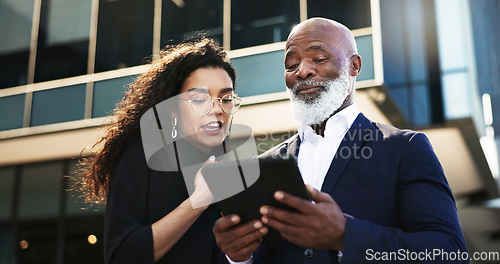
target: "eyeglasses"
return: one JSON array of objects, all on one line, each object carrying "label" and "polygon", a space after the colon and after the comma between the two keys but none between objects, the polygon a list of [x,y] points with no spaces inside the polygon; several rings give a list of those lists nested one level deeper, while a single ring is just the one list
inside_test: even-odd
[{"label": "eyeglasses", "polygon": [[231,115],[235,113],[239,108],[241,104],[242,99],[238,95],[234,94],[227,94],[220,98],[213,98],[207,94],[197,94],[191,98],[193,99],[189,99],[179,98],[182,100],[189,102],[193,112],[199,115],[205,115],[209,113],[213,109],[215,100],[217,100],[222,110],[225,114]]}]

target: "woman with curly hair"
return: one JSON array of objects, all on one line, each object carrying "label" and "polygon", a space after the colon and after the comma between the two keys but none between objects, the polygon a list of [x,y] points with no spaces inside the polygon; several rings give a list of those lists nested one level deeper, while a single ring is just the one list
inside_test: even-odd
[{"label": "woman with curly hair", "polygon": [[[153,109],[158,120],[157,105],[168,99],[176,98],[173,109],[166,117],[171,126],[163,128],[172,139],[186,143],[191,146],[190,153],[196,153],[195,157],[188,155],[192,162],[201,164],[213,162],[214,149],[222,144],[227,137],[233,114],[239,107],[239,98],[234,94],[235,72],[227,60],[225,52],[211,39],[204,39],[168,47],[161,52],[160,59],[154,62],[149,70],[138,77],[132,84],[122,100],[112,114],[114,122],[108,128],[105,134],[96,145],[102,145],[101,150],[86,160],[81,182],[89,201],[106,202],[105,239],[105,254],[107,263],[212,263],[225,262],[224,256],[217,247],[212,232],[213,225],[219,215],[218,209],[210,204],[210,194],[203,179],[198,171],[194,180],[194,192],[188,191],[181,171],[162,171],[151,169],[145,154],[144,137],[141,141],[141,118],[148,110]],[[202,200],[196,207],[193,198]]]}]

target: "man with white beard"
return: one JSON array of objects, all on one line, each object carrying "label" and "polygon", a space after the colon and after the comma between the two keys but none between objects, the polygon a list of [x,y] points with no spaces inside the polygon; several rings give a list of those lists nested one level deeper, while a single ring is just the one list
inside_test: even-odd
[{"label": "man with white beard", "polygon": [[[285,80],[292,104],[292,112],[299,122],[298,133],[286,141],[264,153],[261,157],[289,155],[298,155],[298,166],[313,202],[279,191],[275,193],[275,199],[297,210],[293,211],[265,205],[261,207],[262,219],[241,224],[238,215],[231,215],[220,218],[216,223],[213,230],[218,244],[230,263],[334,263],[394,262],[414,262],[419,263],[434,262],[469,263],[464,254],[467,250],[459,222],[454,200],[440,164],[424,134],[373,122],[360,113],[353,101],[355,80],[361,69],[361,62],[352,33],[344,26],[334,21],[320,18],[312,18],[301,23],[294,28],[288,37],[285,50]],[[270,227],[279,231],[284,241],[262,243],[262,237],[268,232]]]}]

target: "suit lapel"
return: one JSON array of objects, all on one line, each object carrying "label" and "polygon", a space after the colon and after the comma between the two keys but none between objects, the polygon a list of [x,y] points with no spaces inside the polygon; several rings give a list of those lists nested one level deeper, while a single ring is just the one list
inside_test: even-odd
[{"label": "suit lapel", "polygon": [[298,155],[298,148],[300,145],[300,138],[297,133],[279,145],[274,147],[269,150],[258,156],[258,158],[277,157],[282,157],[289,156],[289,155],[297,157]]},{"label": "suit lapel", "polygon": [[348,163],[355,157],[359,157],[359,152],[367,136],[372,136],[374,132],[372,131],[373,127],[372,123],[362,114],[360,113],[344,137],[335,155],[324,180],[321,191],[328,193],[331,193]]},{"label": "suit lapel", "polygon": [[291,139],[286,149],[285,155],[292,155],[296,157],[298,157],[299,148],[300,144],[300,137],[296,133]]}]

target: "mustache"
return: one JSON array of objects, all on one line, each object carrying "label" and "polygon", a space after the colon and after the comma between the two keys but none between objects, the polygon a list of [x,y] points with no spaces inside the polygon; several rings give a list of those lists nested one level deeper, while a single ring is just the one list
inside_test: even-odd
[{"label": "mustache", "polygon": [[301,80],[303,81],[299,81],[292,86],[294,87],[288,88],[295,92],[301,87],[303,86],[310,85],[318,86],[324,89],[328,86],[328,82],[326,81],[307,80]]}]

